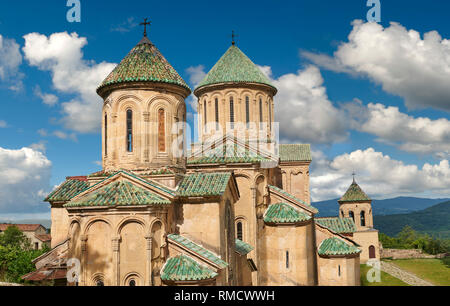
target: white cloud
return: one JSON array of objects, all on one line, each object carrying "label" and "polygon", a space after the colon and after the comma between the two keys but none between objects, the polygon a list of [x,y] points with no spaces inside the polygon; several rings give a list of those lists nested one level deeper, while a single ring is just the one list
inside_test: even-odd
[{"label": "white cloud", "polygon": [[46,147],[47,141],[39,141],[41,142],[31,144],[29,147],[34,150],[37,151],[44,153],[46,152]]},{"label": "white cloud", "polygon": [[135,28],[139,25],[137,21],[136,21],[134,17],[128,17],[127,20],[117,25],[112,27],[111,30],[113,32],[127,33],[131,31],[131,30]]},{"label": "white cloud", "polygon": [[50,189],[49,183],[51,172],[51,163],[43,153],[29,148],[23,148],[19,150],[9,150],[0,147],[0,213],[36,213],[43,212],[48,210],[48,205],[44,204],[42,196],[45,191]]},{"label": "white cloud", "polygon": [[446,156],[450,158],[450,121],[444,118],[436,120],[422,117],[416,118],[400,112],[398,107],[387,107],[381,104],[375,104],[369,103],[368,108],[369,116],[367,121],[362,124],[361,130],[375,135],[384,141],[397,143],[400,149],[406,151],[415,153],[428,154],[432,153],[442,157]]},{"label": "white cloud", "polygon": [[44,71],[50,71],[52,74],[53,86],[59,91],[63,93],[75,94],[75,98],[68,102],[62,103],[63,112],[65,116],[62,121],[66,128],[82,133],[97,132],[100,126],[101,118],[102,100],[96,93],[96,89],[103,79],[114,69],[115,64],[104,62],[97,64],[92,61],[85,60],[83,57],[82,49],[87,43],[86,38],[80,37],[75,33],[69,34],[65,32],[61,33],[54,33],[48,37],[38,33],[32,33],[24,36],[25,42],[23,49],[26,59],[31,66],[35,66]]},{"label": "white cloud", "polygon": [[44,137],[48,136],[48,133],[46,129],[40,129],[36,132],[41,136]]},{"label": "white cloud", "polygon": [[450,41],[441,37],[438,32],[432,31],[424,34],[422,39],[420,32],[408,30],[400,24],[392,22],[389,27],[384,28],[379,23],[365,23],[358,20],[353,22],[353,29],[349,35],[348,42],[342,43],[332,58],[326,55],[307,52],[301,53],[318,65],[331,70],[342,72],[352,71],[367,76],[373,81],[381,85],[386,92],[403,97],[407,106],[411,108],[425,108],[430,107],[443,110],[450,111],[450,87],[448,83],[450,76]]},{"label": "white cloud", "polygon": [[57,96],[53,94],[43,93],[40,87],[41,86],[36,86],[34,90],[34,94],[40,98],[43,102],[45,104],[49,106],[53,106],[57,104],[59,99],[58,98]]},{"label": "white cloud", "polygon": [[[333,106],[326,93],[326,89],[323,85],[324,81],[319,69],[315,66],[308,66],[304,70],[300,70],[295,74],[286,74],[275,80],[272,80],[273,85],[278,88],[278,93],[275,98],[275,120],[280,122],[280,135],[287,141],[291,141],[313,143],[324,143],[329,144],[345,140],[348,136],[347,127],[341,111]],[[266,73],[270,71],[265,67]]]},{"label": "white cloud", "polygon": [[8,126],[6,121],[2,120],[0,120],[0,128],[6,128]]},{"label": "white cloud", "polygon": [[200,82],[205,78],[207,74],[205,71],[205,67],[203,65],[200,65],[196,66],[192,66],[186,69],[186,71],[189,75],[189,81],[193,88],[197,87]]},{"label": "white cloud", "polygon": [[76,142],[78,141],[77,137],[75,133],[71,133],[71,134],[60,131],[55,131],[54,130],[53,135],[60,139],[66,140],[69,139]]},{"label": "white cloud", "polygon": [[341,197],[345,193],[351,182],[351,175],[354,170],[357,174],[357,181],[365,192],[372,198],[386,198],[398,196],[421,196],[448,197],[450,194],[450,165],[448,160],[443,160],[438,164],[431,165],[427,163],[421,168],[415,165],[409,165],[405,164],[401,161],[395,160],[380,152],[377,152],[372,148],[364,150],[358,150],[348,154],[344,154],[336,157],[332,160],[328,160],[320,151],[313,154],[314,160],[314,165],[311,170],[311,194],[314,201],[317,201]]},{"label": "white cloud", "polygon": [[7,83],[10,89],[16,91],[21,89],[23,85],[22,82],[23,74],[19,72],[19,67],[22,62],[22,55],[20,52],[20,47],[15,40],[4,38],[0,33],[0,81]]}]

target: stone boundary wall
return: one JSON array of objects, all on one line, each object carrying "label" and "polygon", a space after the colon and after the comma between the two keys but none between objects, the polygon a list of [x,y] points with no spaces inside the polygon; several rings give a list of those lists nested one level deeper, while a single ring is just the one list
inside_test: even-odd
[{"label": "stone boundary wall", "polygon": [[20,284],[10,283],[0,282],[0,287],[11,286],[11,287],[18,286],[24,286]]},{"label": "stone boundary wall", "polygon": [[444,254],[432,255],[424,253],[423,252],[422,250],[414,249],[382,249],[381,252],[381,258],[403,259],[418,259],[423,258],[421,259],[443,258],[449,256],[450,254]]}]

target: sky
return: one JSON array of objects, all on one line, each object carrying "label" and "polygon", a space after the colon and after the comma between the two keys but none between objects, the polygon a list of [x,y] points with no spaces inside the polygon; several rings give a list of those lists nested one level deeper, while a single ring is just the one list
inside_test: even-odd
[{"label": "sky", "polygon": [[[191,87],[195,87],[230,46],[232,29],[237,33],[237,45],[268,76],[279,91],[275,99],[275,119],[280,122],[280,137],[283,143],[311,143],[313,158],[311,169],[311,194],[314,201],[339,198],[350,185],[353,171],[359,184],[372,198],[379,199],[403,196],[442,198],[450,197],[450,43],[449,3],[437,0],[424,1],[404,0],[391,1],[381,0],[380,22],[368,22],[366,13],[371,9],[365,0],[327,1],[151,1],[81,0],[81,22],[68,22],[66,1],[26,1],[0,3],[0,191],[0,220],[49,217],[49,205],[41,200],[68,176],[86,175],[101,170],[101,138],[100,129],[102,100],[94,93],[97,86],[142,38],[142,28],[139,24],[145,16],[153,22],[148,31],[150,39]],[[195,100],[192,96],[187,99],[189,122],[195,122]]]}]

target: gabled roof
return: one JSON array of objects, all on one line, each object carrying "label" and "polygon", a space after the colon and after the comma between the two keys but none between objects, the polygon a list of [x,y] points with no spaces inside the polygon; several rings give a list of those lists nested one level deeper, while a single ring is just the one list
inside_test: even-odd
[{"label": "gabled roof", "polygon": [[197,173],[191,174],[185,176],[178,186],[177,191],[177,195],[184,197],[211,196],[220,196],[224,194],[226,190],[228,184],[232,176],[232,173]]},{"label": "gabled roof", "polygon": [[129,53],[111,73],[107,77],[98,88],[96,92],[100,93],[102,89],[110,85],[122,83],[144,82],[165,83],[181,86],[190,92],[190,88],[173,67],[169,63],[160,52],[147,37],[144,37]]},{"label": "gabled roof", "polygon": [[188,256],[181,254],[177,256],[169,258],[166,262],[161,270],[161,279],[164,281],[195,281],[211,279],[215,278],[218,274],[215,272],[196,261],[192,258]]},{"label": "gabled roof", "polygon": [[309,161],[312,161],[311,150],[310,145],[308,144],[280,144],[279,147],[280,161],[283,162]]},{"label": "gabled roof", "polygon": [[224,261],[216,254],[208,250],[202,246],[183,236],[174,234],[167,235],[169,241],[173,242],[178,245],[184,247],[188,251],[204,259],[208,262],[216,266],[220,269],[224,268],[229,265]]},{"label": "gabled roof", "polygon": [[172,203],[170,201],[150,191],[135,185],[127,181],[115,181],[100,188],[74,201],[63,206],[68,207],[96,207],[119,206],[148,205],[167,205]]},{"label": "gabled roof", "polygon": [[71,200],[75,196],[90,187],[86,177],[68,177],[66,181],[49,194],[45,200],[46,202],[50,202],[63,201],[63,202]]},{"label": "gabled roof", "polygon": [[43,242],[47,242],[51,241],[51,235],[49,234],[43,234],[41,235],[35,235],[35,237],[39,240]]},{"label": "gabled roof", "polygon": [[318,223],[323,226],[328,228],[337,233],[352,233],[356,232],[356,227],[354,222],[352,218],[327,217],[329,218],[316,218],[316,223]]},{"label": "gabled roof", "polygon": [[285,198],[295,202],[299,203],[307,209],[314,213],[318,213],[318,209],[310,205],[304,201],[285,191],[277,187],[272,185],[268,185],[269,190],[273,191],[274,192],[279,195],[283,196]]},{"label": "gabled roof", "polygon": [[243,256],[248,254],[249,253],[253,250],[254,250],[254,247],[247,243],[246,243],[239,239],[236,239],[235,243],[236,251],[238,254],[243,255]]},{"label": "gabled roof", "polygon": [[284,203],[276,203],[278,204],[273,204],[268,207],[264,214],[264,222],[267,223],[283,224],[284,223],[295,223],[307,221],[311,219],[311,216],[310,216],[291,205]]},{"label": "gabled roof", "polygon": [[346,242],[341,239],[334,237],[331,238],[325,239],[320,245],[318,249],[318,251],[319,255],[326,256],[350,255],[357,254],[361,252],[361,250],[356,247],[357,246],[347,244]]},{"label": "gabled roof", "polygon": [[255,64],[236,46],[232,45],[226,52],[209,72],[204,79],[198,86],[195,91],[197,91],[201,88],[208,85],[227,83],[257,83],[266,85],[272,87],[276,92],[276,88],[271,84],[269,80]]},{"label": "gabled roof", "polygon": [[260,153],[260,154],[253,150],[249,147],[242,144],[238,142],[228,142],[226,143],[222,143],[215,147],[215,148],[199,154],[195,152],[193,156],[188,159],[188,165],[215,164],[233,164],[250,163],[269,162],[272,160],[270,158]]},{"label": "gabled roof", "polygon": [[45,227],[40,224],[8,224],[4,223],[6,224],[0,224],[0,231],[4,231],[8,228],[12,226],[13,226],[17,227],[20,231],[25,232],[32,232],[36,231],[41,227],[45,229]]},{"label": "gabled roof", "polygon": [[340,198],[338,202],[354,202],[367,201],[371,201],[371,200],[364,192],[360,187],[354,180],[353,182],[349,188],[344,195]]}]

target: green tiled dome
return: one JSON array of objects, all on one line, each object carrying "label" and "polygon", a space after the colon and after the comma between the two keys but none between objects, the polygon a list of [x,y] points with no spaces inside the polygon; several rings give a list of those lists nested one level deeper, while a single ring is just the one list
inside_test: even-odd
[{"label": "green tiled dome", "polygon": [[354,202],[367,201],[371,201],[371,200],[360,187],[354,180],[353,182],[345,194],[340,198],[338,202],[342,203],[343,202]]},{"label": "green tiled dome", "polygon": [[97,89],[98,94],[106,86],[122,83],[143,82],[168,83],[180,86],[190,91],[190,88],[177,72],[168,62],[160,52],[150,41],[147,37],[144,37],[109,75]]},{"label": "green tiled dome", "polygon": [[236,46],[232,45],[206,76],[196,89],[196,91],[205,86],[209,85],[225,83],[257,83],[267,85],[272,87],[276,90],[269,80],[255,64]]}]

